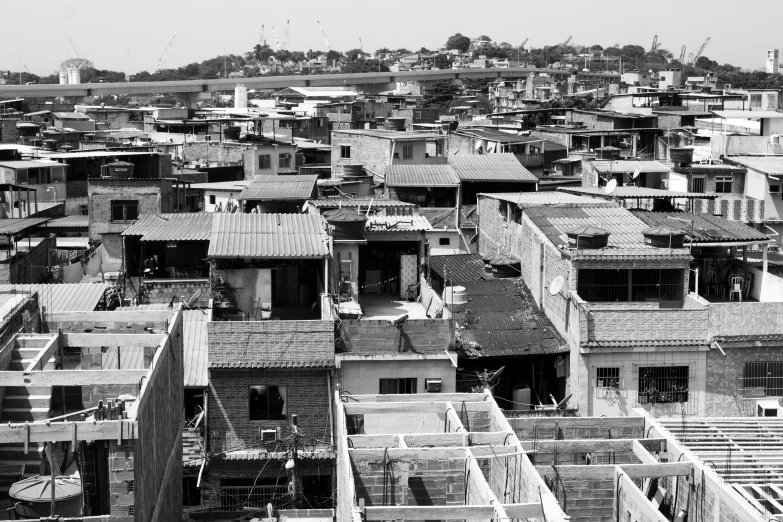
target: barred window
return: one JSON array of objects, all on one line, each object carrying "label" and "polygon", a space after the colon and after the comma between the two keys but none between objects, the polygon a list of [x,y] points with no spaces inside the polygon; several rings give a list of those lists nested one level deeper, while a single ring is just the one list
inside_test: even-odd
[{"label": "barred window", "polygon": [[417,378],[394,378],[392,379],[380,379],[379,386],[380,384],[380,394],[413,394],[417,393]]},{"label": "barred window", "polygon": [[685,366],[677,366],[673,367],[639,367],[638,400],[639,404],[671,403],[688,401],[689,378],[689,368]]},{"label": "barred window", "polygon": [[619,388],[619,367],[603,367],[597,369],[596,387],[601,388]]},{"label": "barred window", "polygon": [[778,397],[783,396],[783,362],[751,362],[744,365],[741,386],[743,393],[746,397]]}]

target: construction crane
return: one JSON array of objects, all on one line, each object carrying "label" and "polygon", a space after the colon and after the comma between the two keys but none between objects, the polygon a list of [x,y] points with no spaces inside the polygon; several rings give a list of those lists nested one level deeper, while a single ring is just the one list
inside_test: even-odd
[{"label": "construction crane", "polygon": [[259,43],[259,45],[263,46],[265,45],[264,34],[264,24],[262,24],[261,29]]},{"label": "construction crane", "polygon": [[572,36],[569,36],[567,40],[563,43],[560,46],[561,50],[565,50],[566,46],[568,46],[568,45],[572,39]]},{"label": "construction crane", "polygon": [[361,37],[359,37],[360,46],[359,49],[362,50],[363,50],[363,43]]},{"label": "construction crane", "polygon": [[519,47],[523,49],[525,49],[524,48],[526,44],[529,40],[529,38],[526,38],[520,45]]},{"label": "construction crane", "polygon": [[74,41],[69,37],[68,38],[68,39],[78,58],[83,58],[83,57]]},{"label": "construction crane", "polygon": [[320,21],[317,21],[319,28],[320,32],[327,47],[328,51],[332,51],[332,47],[328,38],[325,32],[320,23]]},{"label": "construction crane", "polygon": [[711,39],[710,37],[707,37],[703,44],[701,46],[695,54],[693,60],[689,63],[695,64],[696,61],[702,56],[704,51],[709,43]]},{"label": "construction crane", "polygon": [[658,42],[658,35],[654,35],[654,38],[651,47],[651,49],[648,54],[652,54],[656,52],[661,46],[661,45],[663,45]]},{"label": "construction crane", "polygon": [[159,72],[163,67],[170,51],[173,45],[176,35],[174,35],[160,57],[155,67],[154,72],[155,73]]},{"label": "construction crane", "polygon": [[289,33],[290,19],[288,19],[286,25],[285,34],[283,44],[283,49],[288,50],[289,42]]},{"label": "construction crane", "polygon": [[686,47],[687,46],[683,45],[681,51],[679,59],[680,64],[684,64],[685,57],[686,55]]},{"label": "construction crane", "polygon": [[281,45],[275,30],[274,26],[272,26],[273,36],[274,34],[275,39],[276,47],[278,51],[281,50]]}]

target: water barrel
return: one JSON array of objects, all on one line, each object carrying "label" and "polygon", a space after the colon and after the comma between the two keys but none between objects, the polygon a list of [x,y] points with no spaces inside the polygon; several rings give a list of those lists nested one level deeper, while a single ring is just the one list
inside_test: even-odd
[{"label": "water barrel", "polygon": [[352,210],[342,208],[324,212],[323,215],[330,227],[331,235],[336,239],[351,239],[360,240],[365,238],[365,226],[367,218]]},{"label": "water barrel", "polygon": [[43,141],[43,146],[45,150],[50,151],[56,151],[58,146],[57,141],[52,139],[47,139]]},{"label": "water barrel", "polygon": [[237,126],[229,126],[223,129],[223,135],[224,139],[231,140],[238,140],[240,135],[241,127]]},{"label": "water barrel", "polygon": [[603,229],[589,225],[580,227],[567,231],[568,241],[568,248],[595,249],[603,248],[607,246],[610,233]]},{"label": "water barrel", "polygon": [[[51,494],[52,483],[51,476],[34,476],[12,484],[8,493],[10,497],[31,509],[41,517],[50,517],[51,513]],[[57,475],[54,480],[55,502],[55,513],[61,517],[81,517],[82,497],[81,479],[76,477]]]},{"label": "water barrel", "polygon": [[360,177],[364,176],[363,168],[363,164],[344,164],[343,167],[343,178],[349,178]]},{"label": "water barrel", "polygon": [[493,276],[496,278],[513,278],[520,277],[521,273],[521,265],[520,261],[508,256],[502,255],[496,255],[490,262],[492,269]]},{"label": "water barrel", "polygon": [[133,178],[134,168],[134,164],[132,163],[120,161],[114,161],[103,166],[104,171],[103,174],[106,177],[118,179],[129,179]]},{"label": "water barrel", "polygon": [[670,157],[671,161],[675,163],[688,164],[692,163],[694,150],[692,147],[683,147],[679,148],[669,148]]},{"label": "water barrel", "polygon": [[644,242],[647,245],[658,248],[682,248],[684,244],[685,232],[681,230],[674,229],[661,225],[643,230]]},{"label": "water barrel", "polygon": [[387,130],[400,131],[404,131],[405,127],[406,119],[404,118],[387,118],[385,122],[385,127]]},{"label": "water barrel", "polygon": [[621,149],[616,147],[608,146],[600,147],[595,149],[597,159],[618,159],[620,156]]},{"label": "water barrel", "polygon": [[385,121],[385,118],[383,117],[376,117],[375,120],[376,126],[380,126],[384,125]]},{"label": "water barrel", "polygon": [[496,256],[488,254],[482,256],[482,262],[484,265],[484,270],[486,274],[491,275],[492,273],[492,269],[491,260]]},{"label": "water barrel", "polygon": [[66,144],[60,147],[60,150],[63,152],[69,152],[73,150],[74,148],[74,146]]},{"label": "water barrel", "polygon": [[467,295],[467,291],[465,287],[461,286],[448,286],[444,288],[444,293],[443,295],[445,303],[449,306],[466,304],[468,302]]}]

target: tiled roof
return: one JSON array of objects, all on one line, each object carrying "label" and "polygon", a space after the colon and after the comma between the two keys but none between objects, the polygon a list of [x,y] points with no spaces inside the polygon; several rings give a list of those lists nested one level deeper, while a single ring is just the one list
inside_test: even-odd
[{"label": "tiled roof", "polygon": [[444,164],[440,165],[433,165],[393,164],[388,167],[386,178],[386,185],[391,187],[458,187],[460,180],[453,168],[449,165]]},{"label": "tiled roof", "polygon": [[119,157],[142,156],[160,156],[161,154],[156,151],[110,151],[95,149],[97,150],[82,150],[64,153],[57,152],[57,153],[45,155],[47,158],[54,159],[85,158],[100,157]]},{"label": "tiled roof", "polygon": [[361,207],[366,207],[371,204],[374,207],[415,207],[416,204],[391,199],[357,198],[353,199],[345,198],[338,198],[330,199],[324,199],[310,200],[307,204],[320,208],[329,208],[348,207],[352,208]]},{"label": "tiled roof", "polygon": [[305,368],[329,368],[334,367],[334,363],[333,359],[322,359],[320,360],[294,361],[288,361],[270,360],[250,362],[217,362],[209,363],[209,368],[224,369],[243,369],[266,368],[288,369]]},{"label": "tiled roof", "polygon": [[322,258],[328,256],[328,240],[321,216],[313,214],[231,214],[219,213],[214,215],[208,258]]},{"label": "tiled roof", "polygon": [[595,187],[563,187],[558,189],[559,191],[579,195],[598,197],[605,199],[633,199],[638,198],[657,199],[680,198],[709,199],[715,199],[721,195],[713,193],[702,193],[684,192],[665,190],[645,187],[623,186],[618,186],[613,190],[611,194],[607,194],[603,188]]},{"label": "tiled roof", "polygon": [[137,221],[122,233],[123,236],[140,236],[141,241],[208,241],[211,236],[211,230],[214,213],[199,212],[201,213],[177,213],[156,215],[150,214],[141,215]]},{"label": "tiled roof", "polygon": [[237,198],[239,200],[263,200],[267,201],[292,200],[301,200],[313,198],[315,194],[318,175],[293,175],[273,176],[256,176],[253,182],[242,191]]},{"label": "tiled roof", "polygon": [[[465,282],[471,282],[483,280],[487,275],[484,269],[484,264],[479,254],[461,254],[459,255],[452,255],[430,256],[429,261],[430,270],[444,280],[449,280],[456,284],[461,284]],[[488,277],[492,277],[490,273]]]},{"label": "tiled roof", "polygon": [[[567,353],[568,347],[541,310],[537,307],[522,279],[503,279],[482,281],[462,281],[458,284],[465,287],[469,301],[466,310],[455,313],[454,316],[458,324],[458,336],[462,343],[462,351],[465,356],[472,358]],[[467,264],[475,261],[465,256],[454,256],[464,259]]]},{"label": "tiled roof", "polygon": [[52,284],[16,285],[4,284],[0,285],[0,293],[27,293],[38,292],[39,306],[46,307],[47,312],[78,311],[94,311],[110,286],[102,283],[77,283],[75,284]]},{"label": "tiled roof", "polygon": [[720,343],[742,343],[765,342],[775,342],[777,343],[783,341],[783,334],[758,334],[754,335],[745,335],[723,336],[715,336],[713,340]]},{"label": "tiled roof", "polygon": [[467,154],[450,156],[448,160],[461,181],[491,181],[514,182],[525,182],[536,183],[539,179],[528,171],[519,161],[514,154],[507,153],[472,155]]},{"label": "tiled roof", "polygon": [[418,231],[424,231],[434,229],[425,216],[417,215],[405,215],[401,216],[395,215],[386,216],[380,215],[370,215],[365,225],[366,231],[381,232]]},{"label": "tiled roof", "polygon": [[767,119],[776,118],[783,118],[783,113],[774,111],[729,110],[721,110],[712,112],[720,118],[735,119],[759,119],[763,118]]},{"label": "tiled roof", "polygon": [[582,346],[590,348],[609,348],[642,347],[660,347],[683,346],[700,346],[706,344],[704,339],[696,339],[686,340],[636,340],[614,341],[601,341],[599,342],[593,341],[581,343]]},{"label": "tiled roof", "polygon": [[85,114],[78,112],[54,112],[53,114],[55,118],[66,120],[90,120],[89,116]]},{"label": "tiled roof", "polygon": [[593,167],[599,173],[632,173],[639,169],[641,173],[666,173],[670,172],[670,168],[660,162],[654,161],[632,161],[628,160],[612,161],[599,161],[592,162]]},{"label": "tiled roof", "polygon": [[783,175],[783,157],[779,156],[734,156],[732,157],[727,157],[726,160],[769,175]]},{"label": "tiled roof", "polygon": [[47,223],[47,228],[88,228],[89,224],[89,215],[72,215],[54,219],[53,219]]},{"label": "tiled roof", "polygon": [[0,219],[0,235],[14,235],[32,228],[39,226],[48,221],[51,218],[8,218],[4,219]]},{"label": "tiled roof", "polygon": [[730,221],[724,218],[703,213],[669,212],[652,212],[639,210],[632,213],[649,226],[663,225],[685,231],[691,242],[696,243],[763,241],[771,239],[767,235],[737,221]]},{"label": "tiled roof", "polygon": [[211,319],[211,310],[183,310],[183,347],[184,387],[191,387],[206,388],[208,384],[208,356],[207,333],[207,324]]}]

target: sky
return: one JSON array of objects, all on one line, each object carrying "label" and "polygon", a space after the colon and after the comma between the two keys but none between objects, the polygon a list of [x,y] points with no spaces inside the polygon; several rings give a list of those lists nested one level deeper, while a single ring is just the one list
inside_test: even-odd
[{"label": "sky", "polygon": [[656,33],[662,46],[678,57],[684,44],[688,53],[697,50],[708,35],[712,38],[704,54],[714,60],[752,69],[763,68],[765,49],[783,46],[779,23],[783,14],[783,1],[763,0],[692,2],[687,0],[647,2],[607,0],[598,3],[581,0],[496,0],[489,2],[458,0],[137,0],[122,2],[115,0],[36,0],[31,4],[17,0],[3,0],[5,22],[0,33],[0,70],[19,71],[19,59],[33,74],[51,75],[63,60],[77,55],[67,39],[72,39],[83,57],[90,59],[98,69],[136,72],[153,69],[173,36],[177,35],[165,67],[176,67],[227,53],[242,54],[258,43],[263,23],[267,42],[274,47],[273,26],[282,42],[286,20],[290,20],[289,50],[327,49],[318,28],[319,19],[334,49],[343,51],[362,46],[368,51],[383,47],[412,49],[441,47],[449,36],[457,32],[473,37],[485,34],[498,42],[508,42],[516,46],[529,37],[528,46],[541,47],[562,42],[572,35],[572,44],[609,46],[635,44],[649,48]]}]

